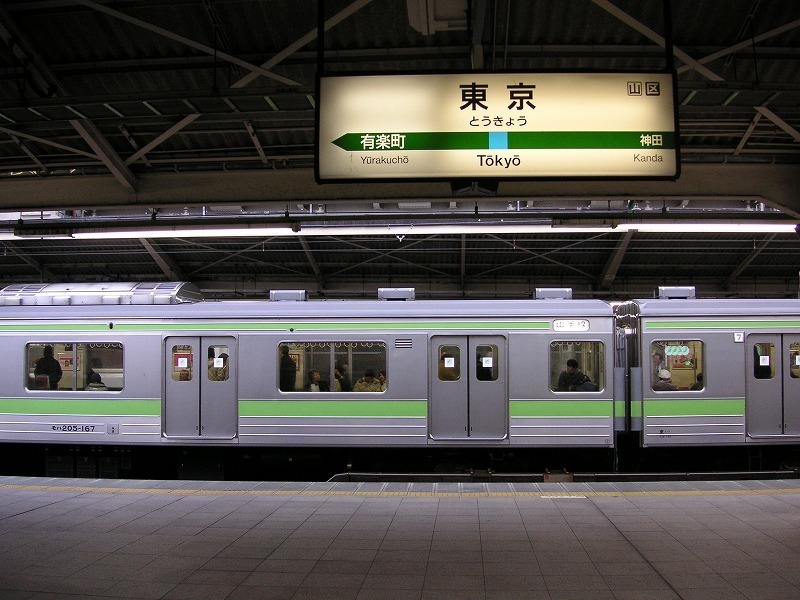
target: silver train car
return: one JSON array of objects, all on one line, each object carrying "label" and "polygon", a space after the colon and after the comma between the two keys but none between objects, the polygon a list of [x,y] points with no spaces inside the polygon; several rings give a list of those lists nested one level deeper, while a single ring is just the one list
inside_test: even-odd
[{"label": "silver train car", "polygon": [[[70,444],[308,446],[613,446],[621,403],[614,396],[614,315],[610,306],[600,301],[555,298],[515,301],[334,301],[304,301],[304,293],[275,292],[270,301],[198,301],[188,284],[91,285],[11,286],[0,292],[0,343],[6,366],[0,385],[0,440],[7,442],[66,442]],[[595,391],[560,391],[556,383],[569,358],[577,359],[596,384]],[[60,366],[60,374],[49,375],[41,365],[47,355]]]},{"label": "silver train car", "polygon": [[[658,298],[632,301],[616,307],[618,329],[627,346],[625,363],[629,379],[629,392],[626,403],[629,430],[635,433],[642,447],[677,446],[728,446],[794,444],[800,443],[800,299],[696,299],[694,287],[659,288]],[[667,381],[659,377],[659,373],[671,376]]]},{"label": "silver train car", "polygon": [[[412,289],[384,289],[375,300],[307,300],[304,291],[276,291],[265,301],[205,301],[193,286],[183,283],[13,285],[0,290],[0,348],[5,366],[0,383],[0,442],[107,446],[502,448],[616,448],[621,437],[634,438],[638,447],[794,444],[800,441],[800,300],[696,300],[691,288],[663,288],[660,298],[630,301],[617,306],[598,300],[572,300],[570,290],[537,289],[537,298],[526,300],[415,300]],[[584,376],[580,383],[571,375],[576,369]]]}]

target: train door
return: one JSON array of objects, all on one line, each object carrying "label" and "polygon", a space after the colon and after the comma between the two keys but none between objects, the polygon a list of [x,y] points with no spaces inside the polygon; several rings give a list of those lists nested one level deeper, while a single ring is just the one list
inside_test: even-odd
[{"label": "train door", "polygon": [[747,336],[746,350],[747,354],[746,399],[747,431],[749,436],[800,435],[800,335],[780,334],[756,334]]},{"label": "train door", "polygon": [[215,439],[231,439],[236,436],[238,413],[236,357],[236,340],[232,337],[174,337],[165,338],[165,381],[163,434],[167,437],[184,437]]},{"label": "train door", "polygon": [[498,440],[507,438],[508,425],[507,406],[508,408],[506,342],[504,336],[435,336],[431,339],[429,360],[430,384],[430,437],[437,440]]}]

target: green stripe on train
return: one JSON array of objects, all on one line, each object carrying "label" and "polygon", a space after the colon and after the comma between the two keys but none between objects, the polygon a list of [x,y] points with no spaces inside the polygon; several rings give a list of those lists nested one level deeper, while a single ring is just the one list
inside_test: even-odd
[{"label": "green stripe on train", "polygon": [[712,329],[725,329],[730,328],[734,329],[757,328],[792,328],[800,327],[800,320],[717,320],[665,321],[652,321],[646,320],[644,323],[644,329],[672,329],[676,328],[693,329],[709,328]]},{"label": "green stripe on train", "polygon": [[741,416],[745,414],[745,398],[734,398],[732,399],[701,399],[679,400],[644,400],[644,412],[646,417],[673,416],[683,416],[687,417],[702,416]]},{"label": "green stripe on train", "polygon": [[187,323],[183,322],[159,323],[115,323],[112,331],[107,322],[94,324],[72,323],[42,324],[16,324],[0,325],[0,332],[65,331],[104,331],[108,332],[127,331],[216,331],[227,332],[250,331],[346,331],[357,330],[374,331],[379,329],[386,330],[456,330],[511,329],[550,330],[550,321],[415,321],[351,322],[342,321],[330,322],[273,322],[257,323],[251,322],[215,323]]},{"label": "green stripe on train", "polygon": [[613,400],[580,401],[576,400],[568,401],[555,401],[535,400],[533,401],[511,401],[509,409],[511,417],[613,417]]},{"label": "green stripe on train", "polygon": [[239,402],[239,414],[243,417],[427,417],[427,401],[269,401],[243,400]]},{"label": "green stripe on train", "polygon": [[56,415],[125,416],[161,416],[161,400],[152,400],[100,399],[96,400],[76,399],[41,399],[35,398],[15,399],[0,399],[0,413],[11,414]]}]

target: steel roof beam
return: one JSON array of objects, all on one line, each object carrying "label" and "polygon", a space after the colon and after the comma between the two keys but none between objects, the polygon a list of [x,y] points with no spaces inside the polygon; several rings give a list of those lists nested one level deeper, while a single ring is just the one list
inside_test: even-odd
[{"label": "steel roof beam", "polygon": [[34,67],[28,72],[40,88],[40,93],[45,96],[60,95],[68,95],[69,91],[65,88],[63,84],[48,66],[34,46],[28,39],[5,8],[0,4],[0,38],[9,48],[11,52],[25,68]]},{"label": "steel roof beam", "polygon": [[[269,60],[261,64],[260,69],[269,69],[283,61],[286,58],[316,39],[318,36],[318,28],[315,28],[288,46]],[[365,6],[371,3],[372,0],[357,0],[326,21],[323,28],[327,31]],[[251,72],[232,84],[230,88],[240,88],[246,86],[257,78],[260,73]]]},{"label": "steel roof beam", "polygon": [[325,279],[309,245],[305,237],[301,235],[302,236],[298,236],[298,240],[311,267],[316,277],[319,289],[325,289]]},{"label": "steel roof beam", "polygon": [[[612,3],[608,0],[592,0],[596,5],[605,10],[633,29],[656,43],[664,49],[666,46],[665,38],[646,26],[642,23]],[[703,65],[687,53],[677,47],[673,47],[673,52],[674,56],[680,59],[692,69],[714,81],[723,81],[724,79]]]},{"label": "steel roof beam", "polygon": [[765,106],[758,106],[754,109],[757,111],[791,136],[795,142],[800,142],[800,132],[785,121]]},{"label": "steel roof beam", "polygon": [[255,130],[250,120],[244,122],[245,127],[255,147],[258,154],[261,159],[262,163],[267,164],[269,162],[265,154],[262,146],[258,138],[257,132]]},{"label": "steel roof beam", "polygon": [[634,235],[634,231],[626,231],[624,235],[620,237],[614,250],[608,259],[598,280],[598,287],[601,289],[610,289],[611,286],[617,274],[623,260],[628,247]]},{"label": "steel roof beam", "polygon": [[42,280],[54,281],[59,279],[55,274],[41,264],[41,263],[30,257],[30,253],[19,249],[15,243],[5,241],[7,242],[2,242],[2,246],[6,249],[15,257],[22,261],[37,272]]},{"label": "steel roof beam", "polygon": [[74,120],[69,122],[98,156],[98,157],[125,189],[132,193],[136,192],[136,176],[132,173],[97,127],[90,120]]},{"label": "steel roof beam", "polygon": [[766,239],[757,244],[754,243],[753,249],[750,253],[730,275],[723,285],[723,288],[727,290],[734,284],[736,280],[753,262],[767,247],[777,236],[777,234],[770,234]]},{"label": "steel roof beam", "polygon": [[138,240],[161,270],[167,279],[171,281],[185,281],[189,280],[185,276],[181,268],[174,261],[164,254],[160,247],[156,244],[147,239],[141,238]]},{"label": "steel roof beam", "polygon": [[762,114],[757,112],[748,127],[747,130],[741,139],[733,153],[735,155],[739,155],[742,151],[748,140],[762,116]]},{"label": "steel roof beam", "polygon": [[198,112],[187,116],[150,142],[125,160],[124,164],[129,165],[135,162],[140,158],[144,157],[148,152],[158,146],[165,141],[201,116]]},{"label": "steel roof beam", "polygon": [[[800,18],[777,28],[751,38],[742,41],[727,48],[720,50],[705,57],[696,60],[701,64],[706,64],[724,56],[732,54],[739,50],[752,46],[759,42],[791,30],[800,26]],[[691,65],[687,64],[676,69],[679,74],[694,68]]]},{"label": "steel roof beam", "polygon": [[27,147],[23,141],[19,139],[16,135],[10,135],[12,141],[19,147],[21,151],[25,153],[39,168],[45,175],[49,172],[48,168],[44,165],[32,151]]},{"label": "steel roof beam", "polygon": [[91,0],[75,0],[75,2],[133,25],[144,29],[200,51],[244,68],[253,73],[253,77],[264,76],[288,85],[295,86],[303,85],[301,83],[271,72],[264,68],[254,65],[229,54],[215,49],[155,25],[130,16],[126,14],[98,3]]}]

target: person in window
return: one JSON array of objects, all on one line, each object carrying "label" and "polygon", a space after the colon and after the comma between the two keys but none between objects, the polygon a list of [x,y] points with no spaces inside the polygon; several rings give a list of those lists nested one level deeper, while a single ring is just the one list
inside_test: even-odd
[{"label": "person in window", "polygon": [[658,379],[658,375],[660,371],[666,368],[664,361],[663,353],[657,352],[653,355],[652,360],[653,368],[652,366],[653,379],[654,381]]},{"label": "person in window", "polygon": [[100,374],[92,370],[89,374],[88,381],[88,385],[86,386],[86,390],[101,391],[108,390],[107,386],[103,383]]},{"label": "person in window", "polygon": [[308,371],[308,380],[304,388],[305,391],[316,392],[325,392],[330,390],[326,381],[322,381],[319,371],[312,369]]},{"label": "person in window", "polygon": [[295,361],[290,356],[288,345],[282,345],[280,351],[281,353],[279,367],[279,390],[285,392],[290,392],[295,391],[296,377],[297,370]]},{"label": "person in window", "polygon": [[679,390],[677,386],[671,383],[671,374],[667,369],[662,369],[658,374],[658,380],[654,382],[653,387],[652,385],[654,391],[674,391]]},{"label": "person in window", "polygon": [[557,385],[558,391],[584,391],[576,388],[590,381],[590,378],[583,373],[579,368],[579,364],[576,359],[572,358],[567,360],[566,365],[566,369],[560,374]]},{"label": "person in window", "polygon": [[380,381],[376,379],[373,370],[369,369],[365,373],[364,377],[358,380],[353,387],[353,392],[382,392]]},{"label": "person in window", "polygon": [[378,379],[381,386],[381,391],[385,392],[387,388],[387,383],[386,372],[383,370],[379,372],[379,374]]},{"label": "person in window", "polygon": [[228,362],[229,355],[223,352],[217,358],[222,360],[222,366],[215,366],[215,360],[210,358],[208,373],[209,380],[214,381],[227,381],[228,377],[228,371],[229,367]]},{"label": "person in window", "polygon": [[347,374],[348,366],[346,363],[337,363],[334,370],[334,391],[338,391],[347,392],[352,391],[352,385]]},{"label": "person in window", "polygon": [[53,346],[48,345],[43,348],[43,356],[37,360],[34,371],[37,381],[41,378],[47,376],[47,384],[51,390],[56,390],[63,374],[59,361],[54,358]]},{"label": "person in window", "polygon": [[702,390],[704,386],[703,381],[703,375],[702,373],[698,373],[696,379],[696,381],[690,388],[691,391],[695,391]]}]

